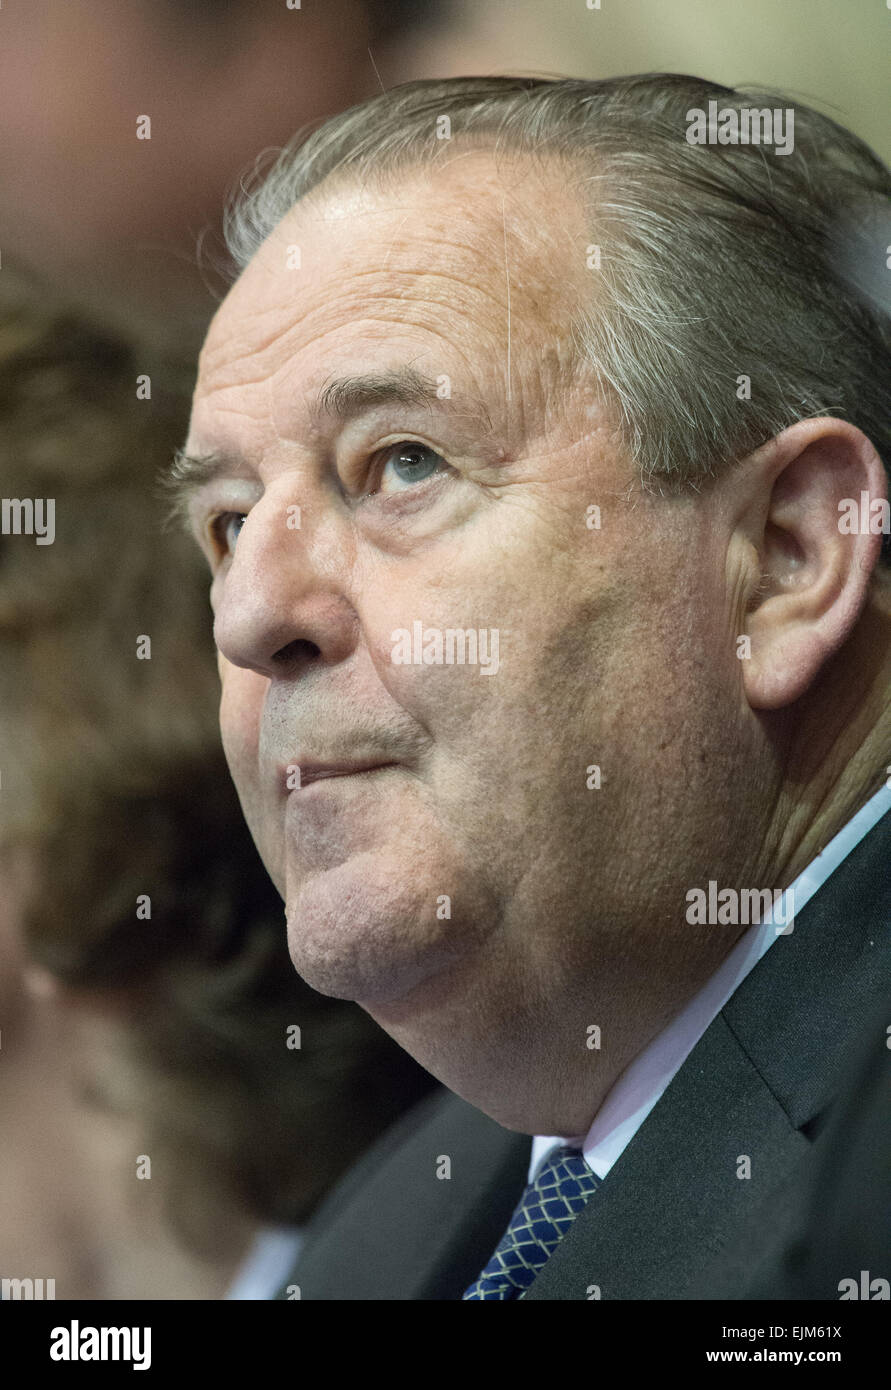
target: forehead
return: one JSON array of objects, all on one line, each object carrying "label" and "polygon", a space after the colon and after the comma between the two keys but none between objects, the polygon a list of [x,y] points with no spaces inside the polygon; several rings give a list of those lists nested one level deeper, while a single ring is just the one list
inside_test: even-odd
[{"label": "forehead", "polygon": [[217,313],[202,353],[196,402],[213,393],[273,380],[283,373],[322,377],[347,359],[359,362],[369,346],[405,356],[406,348],[428,372],[466,366],[473,375],[485,374],[483,364],[519,362],[531,352],[537,362],[564,359],[571,313],[590,290],[584,209],[569,187],[565,166],[517,157],[495,159],[488,151],[471,150],[405,173],[380,187],[348,181],[322,185],[294,207],[262,246]]}]

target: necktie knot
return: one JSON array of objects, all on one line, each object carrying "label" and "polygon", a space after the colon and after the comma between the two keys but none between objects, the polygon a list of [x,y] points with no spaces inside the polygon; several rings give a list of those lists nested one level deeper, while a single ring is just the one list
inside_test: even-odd
[{"label": "necktie knot", "polygon": [[514,1298],[531,1284],[599,1183],[577,1148],[562,1146],[553,1151],[527,1186],[515,1210],[505,1234],[485,1269],[463,1295],[463,1300],[505,1300]]}]

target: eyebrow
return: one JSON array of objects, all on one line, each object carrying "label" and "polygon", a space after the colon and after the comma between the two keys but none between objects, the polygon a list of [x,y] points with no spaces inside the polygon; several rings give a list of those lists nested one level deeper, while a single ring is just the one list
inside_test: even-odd
[{"label": "eyebrow", "polygon": [[313,418],[317,423],[323,417],[347,420],[378,404],[395,404],[407,406],[434,406],[438,399],[438,383],[408,365],[400,368],[387,371],[333,379],[321,391],[312,409]]},{"label": "eyebrow", "polygon": [[237,458],[225,453],[212,453],[201,455],[191,455],[182,449],[176,449],[171,463],[162,473],[158,480],[160,491],[171,502],[166,524],[177,522],[191,531],[190,503],[195,494],[208,484],[221,476],[236,477],[244,471]]},{"label": "eyebrow", "polygon": [[[310,408],[310,419],[315,427],[330,419],[345,423],[380,405],[397,405],[409,408],[446,408],[472,422],[480,432],[487,434],[492,430],[491,418],[484,401],[477,397],[464,399],[441,395],[442,378],[434,379],[409,366],[385,371],[335,378],[327,382]],[[172,514],[187,524],[190,501],[197,491],[220,476],[237,476],[244,471],[244,464],[235,456],[225,453],[213,453],[194,456],[177,449],[172,463],[161,481],[165,490],[173,499]]]}]

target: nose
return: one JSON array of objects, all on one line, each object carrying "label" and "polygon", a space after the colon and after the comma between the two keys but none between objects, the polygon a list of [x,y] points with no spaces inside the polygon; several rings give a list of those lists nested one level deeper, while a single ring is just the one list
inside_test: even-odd
[{"label": "nose", "polygon": [[221,654],[235,666],[250,669],[270,678],[293,677],[310,667],[337,663],[346,659],[356,647],[359,619],[342,586],[349,569],[349,525],[330,516],[312,521],[304,509],[299,530],[289,529],[287,504],[269,491],[252,509],[243,524],[230,562],[220,581],[215,603],[214,639]]}]

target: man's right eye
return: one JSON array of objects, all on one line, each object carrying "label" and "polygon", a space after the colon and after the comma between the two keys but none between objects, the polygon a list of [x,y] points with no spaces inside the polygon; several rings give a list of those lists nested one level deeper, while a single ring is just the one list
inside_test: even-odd
[{"label": "man's right eye", "polygon": [[223,512],[213,518],[209,528],[221,558],[234,553],[238,537],[246,519],[246,514],[235,512]]}]

